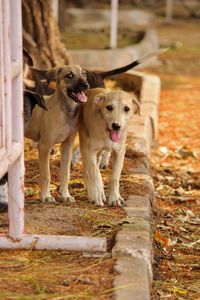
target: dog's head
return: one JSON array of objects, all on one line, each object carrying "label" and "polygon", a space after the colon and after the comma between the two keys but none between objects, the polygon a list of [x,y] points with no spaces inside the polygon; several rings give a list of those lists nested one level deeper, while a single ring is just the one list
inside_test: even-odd
[{"label": "dog's head", "polygon": [[104,118],[110,138],[113,142],[119,142],[128,124],[128,122],[134,113],[140,113],[140,106],[138,101],[136,97],[126,92],[119,90],[107,92],[96,95],[94,99],[95,103],[101,111],[102,117]]},{"label": "dog's head", "polygon": [[89,84],[87,80],[87,76],[86,71],[83,70],[80,66],[76,65],[67,65],[63,67],[57,67],[52,69],[47,72],[46,76],[48,83],[53,82],[51,81],[56,81],[56,85],[59,92],[60,92],[64,95],[66,95],[76,102],[78,102],[83,103],[87,101],[87,98],[84,92],[89,88]]}]

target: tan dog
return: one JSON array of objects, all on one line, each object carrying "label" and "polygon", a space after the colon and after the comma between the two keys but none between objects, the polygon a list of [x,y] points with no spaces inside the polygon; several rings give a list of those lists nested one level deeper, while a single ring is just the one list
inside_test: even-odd
[{"label": "tan dog", "polygon": [[75,200],[70,194],[68,188],[68,184],[70,177],[70,167],[72,146],[77,130],[79,116],[80,104],[86,102],[87,98],[84,92],[89,86],[87,80],[86,73],[80,66],[74,65],[69,65],[67,66],[54,68],[47,72],[46,76],[48,81],[56,80],[56,91],[53,95],[45,97],[47,110],[45,111],[39,107],[35,107],[25,132],[25,136],[39,143],[38,149],[39,149],[40,184],[41,190],[41,200],[49,202],[55,201],[53,197],[51,196],[49,187],[50,183],[49,155],[52,148],[56,143],[61,143],[60,179],[60,190],[61,198],[64,202],[68,200],[72,202]]},{"label": "tan dog", "polygon": [[98,160],[103,150],[112,150],[112,174],[110,182],[109,198],[108,202],[110,206],[122,206],[124,201],[119,192],[119,181],[123,164],[126,146],[125,143],[128,131],[128,123],[134,112],[139,111],[139,104],[136,98],[126,92],[119,90],[109,92],[105,89],[101,88],[97,88],[87,91],[88,101],[82,108],[79,125],[80,145],[84,169],[84,175],[87,187],[89,200],[99,206],[103,206],[106,199],[105,196],[102,179],[98,164]]}]

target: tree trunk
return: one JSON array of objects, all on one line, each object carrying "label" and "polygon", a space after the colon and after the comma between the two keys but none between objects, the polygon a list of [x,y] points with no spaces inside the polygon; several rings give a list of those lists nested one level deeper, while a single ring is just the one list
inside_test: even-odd
[{"label": "tree trunk", "polygon": [[70,56],[61,40],[60,33],[51,8],[51,0],[23,0],[22,3],[23,34],[23,45],[25,49],[29,52],[32,57],[34,61],[34,66],[38,68],[50,68],[56,66],[60,66],[71,63],[71,59]]}]

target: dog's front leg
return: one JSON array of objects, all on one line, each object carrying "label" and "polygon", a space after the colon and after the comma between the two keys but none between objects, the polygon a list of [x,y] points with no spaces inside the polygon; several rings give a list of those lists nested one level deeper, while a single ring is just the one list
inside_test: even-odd
[{"label": "dog's front leg", "polygon": [[49,146],[45,143],[41,141],[40,140],[38,148],[39,152],[39,159],[40,177],[39,179],[41,191],[41,198],[42,202],[55,202],[55,199],[51,196],[50,191],[50,186],[49,188],[50,182],[50,173],[49,160],[50,156],[51,146],[47,147]]},{"label": "dog's front leg", "polygon": [[61,198],[60,198],[62,202],[68,201],[72,203],[75,202],[74,197],[71,196],[68,189],[69,179],[70,181],[70,170],[72,155],[72,145],[74,140],[71,136],[71,138],[66,140],[66,141],[61,144],[61,152],[60,171],[60,190],[59,188]]},{"label": "dog's front leg", "polygon": [[121,196],[119,190],[119,182],[122,169],[124,160],[125,150],[125,144],[121,149],[117,151],[113,151],[112,171],[112,172],[110,184],[109,197],[109,205],[112,206],[123,206],[124,204],[124,200]]},{"label": "dog's front leg", "polygon": [[92,152],[87,149],[84,150],[86,151],[82,151],[82,156],[84,167],[84,175],[86,182],[89,200],[90,202],[94,202],[97,206],[104,206],[104,202],[106,201],[101,174],[97,163],[97,156],[95,152]]}]

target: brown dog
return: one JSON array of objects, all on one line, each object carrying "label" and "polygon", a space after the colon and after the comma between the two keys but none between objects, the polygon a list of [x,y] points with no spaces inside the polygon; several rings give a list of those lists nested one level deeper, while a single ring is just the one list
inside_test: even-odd
[{"label": "brown dog", "polygon": [[55,201],[53,197],[51,196],[49,187],[50,181],[49,154],[52,148],[56,143],[61,143],[60,179],[60,192],[62,200],[73,202],[74,198],[69,194],[68,185],[70,174],[70,167],[72,146],[77,130],[79,116],[80,104],[86,102],[87,98],[84,91],[89,88],[85,71],[80,66],[74,65],[66,65],[68,66],[54,68],[46,73],[47,81],[56,80],[56,90],[54,94],[45,98],[48,111],[44,111],[36,106],[34,110],[25,132],[25,136],[39,143],[39,158],[40,176],[41,200],[49,202]]}]

